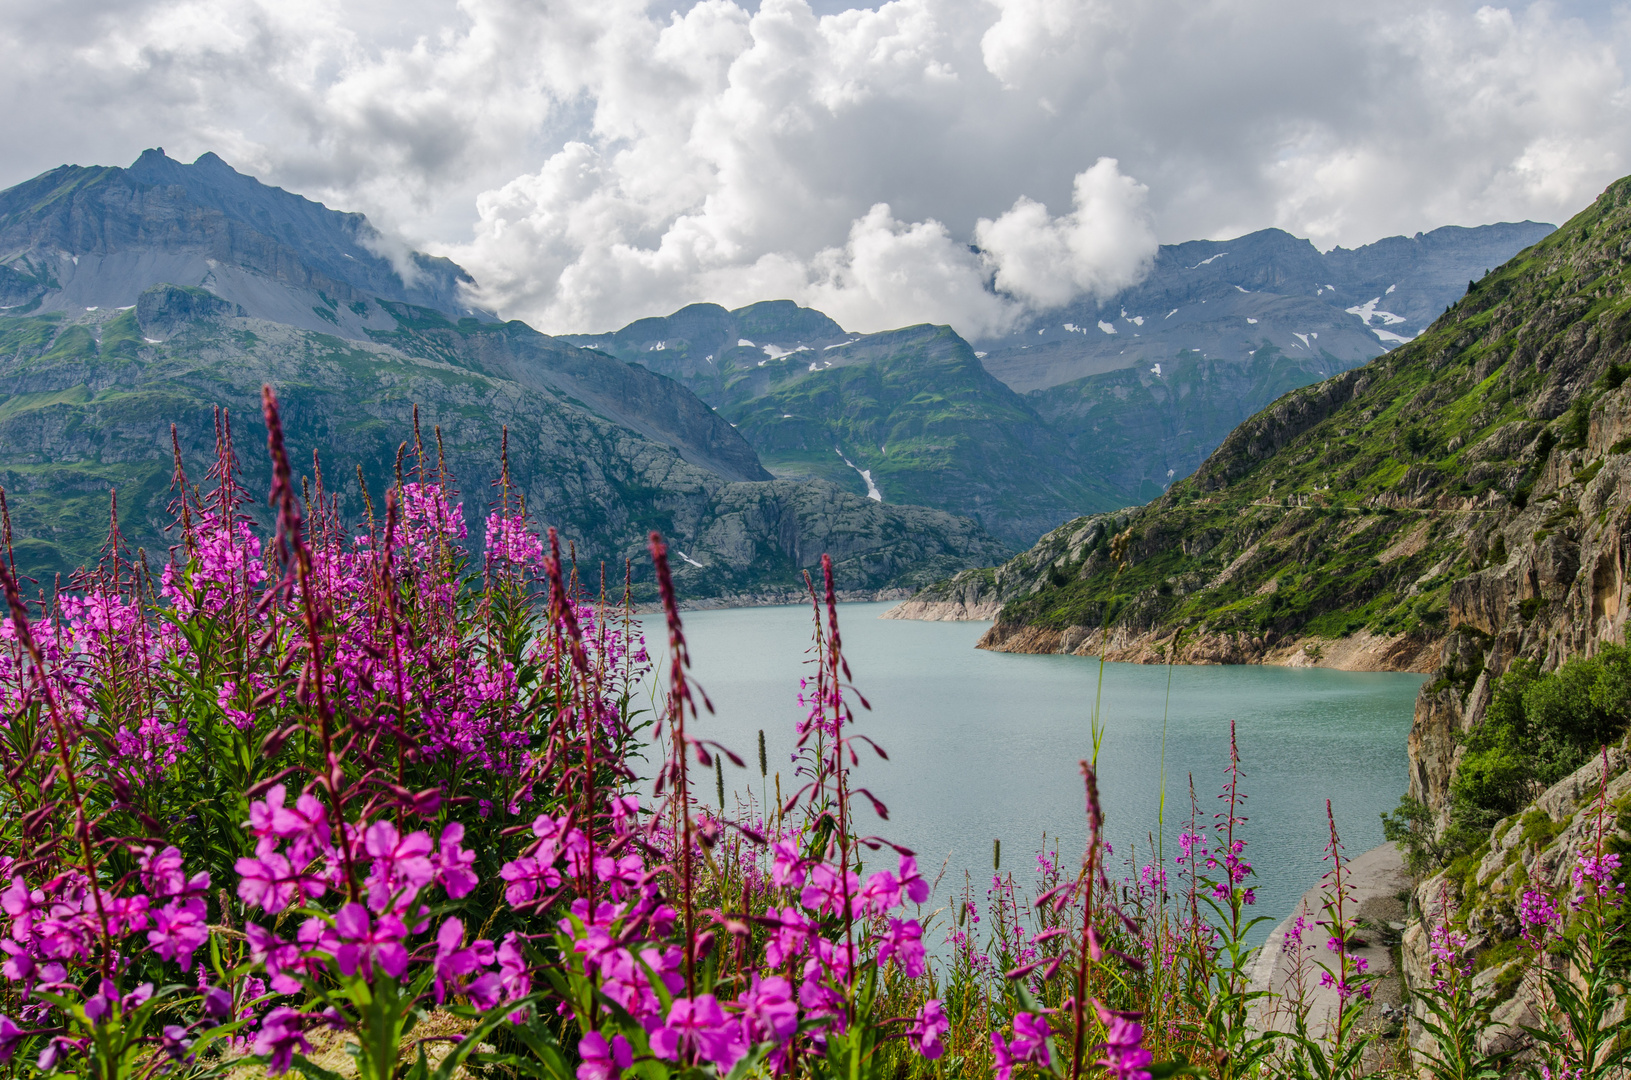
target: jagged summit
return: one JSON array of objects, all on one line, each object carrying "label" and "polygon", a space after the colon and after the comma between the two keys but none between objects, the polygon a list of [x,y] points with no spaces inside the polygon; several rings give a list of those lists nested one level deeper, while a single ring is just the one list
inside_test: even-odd
[{"label": "jagged summit", "polygon": [[740,363],[750,356],[752,362],[798,351],[815,350],[856,337],[823,313],[788,300],[770,300],[730,310],[713,303],[693,303],[665,317],[644,317],[612,333],[569,335],[563,339],[637,362],[685,381],[707,381],[726,369],[728,356]]},{"label": "jagged summit", "polygon": [[163,283],[207,289],[257,317],[363,339],[369,330],[394,330],[397,320],[378,303],[411,304],[451,317],[493,318],[463,299],[473,279],[453,262],[404,249],[399,251],[361,214],[336,211],[238,172],[212,152],[184,165],[157,148],[145,151],[129,168],[62,166],[0,193],[0,306],[13,313],[129,306],[146,288]]},{"label": "jagged summit", "polygon": [[1273,355],[1320,366],[1327,375],[1358,364],[1417,336],[1478,278],[1553,231],[1553,225],[1525,221],[1467,228],[1448,226],[1410,237],[1390,237],[1356,249],[1336,248],[1323,254],[1309,241],[1273,227],[1223,241],[1201,240],[1161,246],[1145,281],[1101,302],[1091,297],[1024,321],[1005,336],[976,342],[988,370],[1021,392],[1050,388],[1103,373],[1162,365],[1167,371],[1181,358],[1248,363]]}]

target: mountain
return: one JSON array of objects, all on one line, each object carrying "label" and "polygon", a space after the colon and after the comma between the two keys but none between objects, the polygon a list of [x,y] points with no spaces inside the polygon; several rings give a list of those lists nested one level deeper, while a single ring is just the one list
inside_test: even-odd
[{"label": "mountain", "polygon": [[1322,254],[1309,242],[1272,228],[1228,241],[1199,241],[1161,247],[1144,282],[1102,303],[1084,301],[1025,322],[1004,338],[974,344],[988,370],[1012,387],[1071,447],[1083,470],[1137,503],[1156,497],[1175,479],[1191,474],[1234,427],[1290,389],[1334,376],[1412,338],[1466,291],[1469,279],[1479,278],[1553,230],[1551,225],[1528,222],[1467,228],[1447,227],[1413,237],[1393,237],[1351,251],[1341,248]]},{"label": "mountain", "polygon": [[1527,221],[1466,228],[1449,226],[1411,237],[1395,236],[1352,250],[1337,248],[1323,254],[1309,241],[1273,228],[1225,241],[1198,241],[1161,246],[1144,281],[1102,302],[1090,298],[1028,319],[1004,337],[974,343],[991,373],[1021,392],[1044,389],[1111,371],[1149,367],[1192,353],[1203,359],[1247,361],[1266,347],[1299,359],[1321,357],[1346,369],[1416,336],[1466,291],[1467,284],[1552,232],[1555,226]]},{"label": "mountain", "polygon": [[381,300],[422,306],[450,316],[493,317],[472,307],[459,295],[471,277],[449,260],[404,251],[394,260],[387,258],[388,242],[359,214],[338,212],[238,173],[211,152],[187,166],[154,149],[145,152],[130,168],[62,166],[0,193],[0,300],[13,314],[125,306],[150,285],[159,282],[203,288],[243,307],[250,316],[362,340],[369,329],[392,329],[395,323],[377,304]]},{"label": "mountain", "polygon": [[613,334],[572,336],[566,339],[650,367],[685,383],[731,422],[773,474],[786,477],[820,477],[883,502],[924,505],[973,517],[995,535],[1019,547],[1083,509],[1107,509],[1127,504],[1126,496],[1075,469],[1071,450],[1029,403],[986,371],[968,344],[947,326],[920,325],[871,335],[849,334],[823,314],[776,300],[729,311],[712,304],[694,304],[666,318],[643,319]]},{"label": "mountain", "polygon": [[[677,579],[691,596],[782,596],[798,589],[798,572],[832,551],[846,590],[895,588],[1008,551],[973,522],[928,509],[882,505],[820,481],[775,481],[737,430],[675,379],[464,306],[469,276],[450,261],[393,251],[361,215],[340,213],[235,172],[212,154],[186,166],[150,150],[129,169],[65,166],[0,193],[0,340],[0,480],[9,492],[20,562],[36,575],[70,569],[93,555],[104,534],[109,487],[120,489],[121,521],[133,541],[162,553],[172,420],[189,470],[203,468],[214,447],[213,408],[227,405],[247,434],[254,432],[259,384],[272,381],[286,401],[297,446],[318,450],[346,512],[362,513],[357,465],[372,487],[389,479],[416,403],[427,430],[440,424],[448,464],[468,492],[466,512],[475,525],[496,472],[501,426],[509,425],[513,477],[542,521],[559,526],[586,558],[642,561],[645,532],[661,527],[686,554]],[[253,474],[260,455],[240,455]]]},{"label": "mountain", "polygon": [[642,319],[612,334],[568,336],[567,340],[650,368],[683,382],[734,424],[776,476],[821,476],[858,493],[972,515],[990,531],[1018,547],[1079,513],[1109,511],[1158,497],[1174,480],[1191,474],[1237,425],[1286,392],[1348,370],[1418,333],[1477,277],[1552,231],[1552,226],[1527,222],[1469,228],[1450,227],[1322,254],[1309,242],[1272,228],[1226,242],[1202,241],[1162,247],[1145,282],[1104,303],[1084,302],[1034,318],[1002,339],[970,345],[947,327],[919,326],[873,335],[850,334],[824,314],[783,300],[728,311],[713,304],[694,304],[667,317]]}]

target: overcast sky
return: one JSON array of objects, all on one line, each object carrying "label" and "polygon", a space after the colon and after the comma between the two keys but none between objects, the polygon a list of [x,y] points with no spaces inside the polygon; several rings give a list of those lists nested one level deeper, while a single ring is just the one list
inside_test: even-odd
[{"label": "overcast sky", "polygon": [[968,333],[997,330],[1017,315],[1136,281],[1155,244],[1280,227],[1330,248],[1451,224],[1565,219],[1631,167],[1631,105],[1625,72],[1631,15],[1622,4],[1568,2],[1482,7],[1457,0],[1336,4],[1291,0],[899,0],[869,9],[792,0],[642,3],[638,0],[0,0],[0,183],[11,184],[59,164],[126,164],[151,145],[185,161],[211,149],[244,172],[371,218],[418,246],[456,258],[479,278],[487,304],[548,331],[603,330],[702,299],[733,305],[782,295],[817,305],[854,330],[946,320]]}]

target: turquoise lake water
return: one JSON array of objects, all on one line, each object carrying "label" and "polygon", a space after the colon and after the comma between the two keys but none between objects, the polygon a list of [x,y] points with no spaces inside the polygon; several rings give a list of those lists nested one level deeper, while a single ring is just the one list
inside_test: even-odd
[{"label": "turquoise lake water", "polygon": [[[1091,754],[1089,724],[1100,667],[1096,658],[997,654],[973,648],[989,622],[937,623],[878,619],[890,604],[842,604],[839,626],[856,685],[873,707],[858,714],[858,730],[875,738],[891,759],[864,756],[853,781],[883,798],[891,817],[884,823],[863,810],[859,827],[916,849],[926,877],[947,867],[935,904],[960,892],[967,871],[982,899],[991,877],[993,839],[1002,839],[1002,866],[1028,886],[1044,836],[1060,839],[1068,866],[1078,862],[1087,831],[1078,761]],[[1406,740],[1421,675],[1252,666],[1172,667],[1165,736],[1167,857],[1189,813],[1191,775],[1205,823],[1219,809],[1231,719],[1236,720],[1246,795],[1248,857],[1257,870],[1257,914],[1283,918],[1324,870],[1325,800],[1330,799],[1347,853],[1354,856],[1383,841],[1378,813],[1394,808],[1407,785]],[[766,731],[770,769],[790,792],[799,682],[811,636],[808,606],[690,612],[684,618],[696,676],[717,709],[696,732],[731,747],[749,764],[743,771],[726,764],[727,803],[762,790],[756,759],[757,731]],[[1130,849],[1143,864],[1158,820],[1168,667],[1109,663],[1104,667],[1101,715],[1107,733],[1097,763],[1108,828],[1119,868]],[[698,776],[694,790],[714,803],[714,778]],[[657,623],[646,622],[653,652],[666,640]]]}]

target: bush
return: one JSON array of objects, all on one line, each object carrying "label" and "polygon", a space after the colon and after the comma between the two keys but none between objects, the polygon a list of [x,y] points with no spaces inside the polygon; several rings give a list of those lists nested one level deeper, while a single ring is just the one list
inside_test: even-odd
[{"label": "bush", "polygon": [[1631,649],[1610,644],[1593,657],[1573,659],[1551,674],[1542,674],[1534,662],[1520,659],[1498,681],[1483,723],[1467,737],[1467,751],[1457,769],[1452,788],[1454,822],[1466,828],[1486,829],[1497,820],[1520,810],[1541,789],[1559,781],[1583,765],[1598,748],[1620,738],[1631,719]]}]

